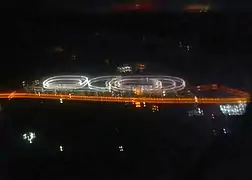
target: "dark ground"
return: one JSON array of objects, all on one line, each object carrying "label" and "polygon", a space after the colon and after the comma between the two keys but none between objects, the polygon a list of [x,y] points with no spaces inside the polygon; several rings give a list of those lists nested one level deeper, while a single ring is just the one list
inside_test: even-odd
[{"label": "dark ground", "polygon": [[[125,108],[124,104],[87,104],[79,102],[67,102],[60,104],[56,101],[46,101],[42,104],[38,101],[18,101],[14,100],[5,104],[2,116],[2,154],[5,172],[3,174],[9,179],[41,179],[50,178],[73,179],[154,179],[185,179],[189,178],[201,179],[227,175],[227,162],[235,165],[236,161],[231,160],[242,155],[245,151],[240,152],[241,145],[240,140],[250,135],[242,133],[247,131],[245,125],[246,117],[229,118],[228,121],[221,117],[214,121],[209,116],[189,118],[185,111],[191,107],[181,106],[160,106],[160,112],[153,113],[150,108],[144,109],[137,109],[133,107]],[[30,131],[35,132],[37,137],[32,145],[21,139],[21,134]],[[226,137],[220,130],[225,127],[230,129],[230,134]],[[215,167],[224,162],[221,173],[215,173]],[[214,128],[218,129],[218,135],[214,137],[211,131]],[[64,145],[64,152],[59,151],[59,145]],[[120,152],[118,148],[121,144],[125,152]],[[234,173],[242,169],[238,168]],[[213,174],[207,174],[213,170]]]}]

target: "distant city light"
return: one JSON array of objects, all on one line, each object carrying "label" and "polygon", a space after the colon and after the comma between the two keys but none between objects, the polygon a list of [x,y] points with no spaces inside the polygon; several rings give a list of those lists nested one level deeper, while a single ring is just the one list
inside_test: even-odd
[{"label": "distant city light", "polygon": [[166,96],[166,91],[163,91],[162,94],[164,96]]},{"label": "distant city light", "polygon": [[188,110],[188,115],[191,116],[203,116],[204,115],[204,111],[200,108],[199,107],[195,108],[193,110],[189,111]]},{"label": "distant city light", "polygon": [[61,97],[60,102],[62,105],[63,103],[63,99]]},{"label": "distant city light", "polygon": [[212,133],[215,137],[217,134],[217,133],[216,129],[214,129],[213,128]]},{"label": "distant city light", "polygon": [[141,103],[139,102],[135,102],[135,104],[136,108],[140,108],[141,107]]},{"label": "distant city light", "polygon": [[145,68],[145,64],[138,64],[137,66],[139,70],[143,71],[146,67]]},{"label": "distant city light", "polygon": [[146,107],[146,102],[143,102],[143,106]]},{"label": "distant city light", "polygon": [[143,89],[141,88],[133,88],[133,90],[136,95],[140,95],[143,94]]},{"label": "distant city light", "polygon": [[233,116],[243,115],[246,111],[246,108],[247,104],[245,103],[241,103],[240,101],[240,103],[233,105],[234,104],[220,105],[220,109],[221,111],[224,115]]},{"label": "distant city light", "polygon": [[130,66],[124,65],[126,66],[117,67],[117,71],[121,73],[133,72],[132,71],[132,67]]},{"label": "distant city light", "polygon": [[119,146],[119,151],[122,152],[124,151],[123,146]]},{"label": "distant city light", "polygon": [[74,62],[76,59],[76,55],[72,55],[72,57],[71,57]]},{"label": "distant city light", "polygon": [[60,146],[60,150],[61,152],[64,151],[63,146]]},{"label": "distant city light", "polygon": [[38,80],[34,80],[33,82],[33,86],[34,85],[36,86],[40,84],[40,81]]},{"label": "distant city light", "polygon": [[222,129],[224,134],[228,134],[228,133],[227,129],[224,128]]},{"label": "distant city light", "polygon": [[23,139],[28,141],[30,143],[34,142],[33,141],[36,137],[36,136],[34,132],[27,132],[29,133],[24,133],[22,136]]},{"label": "distant city light", "polygon": [[157,105],[153,105],[152,108],[152,112],[158,112],[159,111],[159,107]]},{"label": "distant city light", "polygon": [[24,88],[27,84],[26,81],[22,81],[21,83]]}]

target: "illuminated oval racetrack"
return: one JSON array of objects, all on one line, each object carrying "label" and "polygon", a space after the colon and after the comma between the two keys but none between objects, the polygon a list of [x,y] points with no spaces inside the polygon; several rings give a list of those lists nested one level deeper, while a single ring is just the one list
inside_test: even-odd
[{"label": "illuminated oval racetrack", "polygon": [[100,76],[89,79],[85,76],[66,75],[62,76],[57,76],[51,77],[43,81],[43,88],[49,90],[74,90],[76,89],[85,91],[87,90],[86,86],[90,89],[97,91],[97,92],[102,91],[111,91],[130,92],[136,90],[134,89],[139,89],[145,92],[149,93],[161,90],[168,92],[172,92],[179,91],[185,88],[186,84],[182,78],[172,76],[152,75],[140,75],[118,76]]},{"label": "illuminated oval racetrack", "polygon": [[91,78],[89,81],[88,85],[89,89],[91,89],[97,91],[107,91],[111,90],[109,88],[109,83],[112,79],[116,78],[120,78],[122,76],[99,76],[97,77]]},{"label": "illuminated oval racetrack", "polygon": [[176,77],[172,76],[165,76],[159,75],[155,76],[151,75],[133,75],[131,76],[122,76],[118,78],[114,78],[110,81],[109,82],[109,86],[112,90],[117,91],[125,91],[127,92],[132,91],[135,89],[139,89],[143,91],[148,93],[163,90],[161,91],[172,92],[176,92],[181,90],[185,88],[186,84],[184,80],[181,78]]},{"label": "illuminated oval racetrack", "polygon": [[43,88],[51,90],[70,90],[81,89],[85,87],[88,83],[88,78],[85,76],[67,75],[63,75],[61,76],[54,76],[47,79],[43,81]]}]

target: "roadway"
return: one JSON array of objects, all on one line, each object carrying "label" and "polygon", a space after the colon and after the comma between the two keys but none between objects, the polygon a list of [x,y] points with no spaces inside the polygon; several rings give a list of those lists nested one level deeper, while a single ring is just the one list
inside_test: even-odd
[{"label": "roadway", "polygon": [[[10,99],[8,100],[15,99],[43,99],[60,100],[58,99],[67,100],[81,101],[94,102],[119,102],[123,103],[128,102],[144,102],[148,103],[169,104],[192,104],[196,102],[194,98],[178,98],[162,97],[158,98],[146,97],[116,97],[108,96],[86,95],[74,95],[68,94],[70,95],[52,94],[47,94],[37,93],[39,94],[31,93],[19,93],[13,92],[11,93],[0,93],[0,99]],[[247,102],[250,100],[246,97],[237,97],[235,98],[197,98],[197,103],[202,104],[236,104],[239,102]]]},{"label": "roadway", "polygon": [[218,86],[215,84],[210,85],[204,85],[193,87],[198,91],[202,91],[217,90],[226,92],[231,94],[236,97],[217,98],[205,97],[197,97],[197,100],[193,97],[154,97],[156,98],[150,97],[120,97],[96,95],[92,94],[93,95],[77,95],[69,94],[65,95],[65,94],[41,93],[32,93],[18,92],[14,91],[10,93],[0,93],[0,99],[43,99],[60,100],[58,99],[67,100],[79,101],[94,102],[106,102],[121,103],[132,102],[130,103],[139,102],[151,103],[164,104],[192,104],[196,103],[201,104],[229,104],[246,103],[250,101],[250,94],[246,92],[235,89],[230,88],[223,86]]}]

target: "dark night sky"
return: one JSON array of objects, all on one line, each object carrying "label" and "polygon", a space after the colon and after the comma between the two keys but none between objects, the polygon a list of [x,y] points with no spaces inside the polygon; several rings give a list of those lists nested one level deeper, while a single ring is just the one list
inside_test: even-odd
[{"label": "dark night sky", "polygon": [[[179,11],[186,4],[206,4],[211,3],[214,8],[217,9],[227,10],[242,11],[246,9],[251,7],[252,2],[249,0],[196,0],[171,0],[167,1],[163,0],[148,0],[148,2],[150,2],[158,6],[166,7],[165,9],[169,11]],[[61,7],[66,9],[70,9],[78,11],[86,11],[89,9],[106,9],[111,5],[121,3],[137,3],[140,1],[134,0],[108,0],[104,1],[100,0],[95,0],[87,2],[88,1],[83,1],[81,2],[76,0],[70,1],[64,1],[54,0],[47,3],[52,7]],[[144,4],[144,0],[140,0],[143,2]]]},{"label": "dark night sky", "polygon": [[[22,14],[27,14],[30,16],[34,12],[38,13],[38,9],[43,14],[47,14],[49,8],[60,8],[68,11],[72,13],[77,11],[79,20],[63,15],[60,21],[49,20],[49,22],[40,20],[27,20],[19,21],[19,15],[14,14],[10,24],[10,18],[5,18],[6,22],[2,29],[5,33],[2,33],[4,45],[6,54],[4,58],[8,59],[14,46],[19,51],[18,56],[14,57],[21,65],[20,56],[23,55],[25,62],[32,58],[33,65],[37,67],[39,63],[44,63],[34,61],[40,53],[44,51],[42,46],[50,46],[47,44],[62,43],[58,39],[63,41],[59,34],[63,34],[62,37],[67,37],[67,34],[72,34],[76,36],[78,31],[84,34],[89,31],[94,34],[97,29],[105,31],[108,29],[113,33],[118,31],[118,24],[121,24],[122,35],[137,31],[151,34],[156,33],[159,37],[159,30],[168,34],[173,37],[182,37],[194,43],[204,42],[207,45],[198,45],[203,49],[212,50],[207,54],[212,54],[214,57],[218,56],[226,61],[223,65],[225,67],[230,64],[234,64],[248,58],[244,47],[248,48],[247,44],[251,44],[248,40],[250,36],[251,28],[249,21],[247,21],[245,16],[239,18],[225,17],[219,18],[217,17],[202,19],[200,23],[197,22],[197,18],[185,23],[185,18],[179,23],[172,18],[168,19],[164,18],[161,21],[159,17],[148,16],[144,17],[139,24],[135,17],[130,21],[126,19],[118,21],[116,19],[107,21],[102,20],[98,21],[88,17],[83,19],[80,13],[96,7],[105,7],[122,2],[129,2],[133,3],[133,0],[112,0],[104,1],[98,0],[77,2],[77,0],[69,1],[49,0],[51,1],[38,1],[31,3],[20,2],[20,6],[16,9]],[[232,4],[238,6],[240,4],[246,5],[245,0],[235,2],[234,0],[226,1],[216,0],[214,4],[222,4],[223,7],[230,7]],[[199,3],[204,1],[194,0],[181,1],[175,0],[170,0],[165,4],[172,4],[177,6],[192,2]],[[20,69],[18,65],[14,67],[23,72],[25,68],[34,70],[37,68],[29,68],[27,65]],[[239,51],[239,59],[234,59],[234,50]],[[225,50],[227,55],[224,58],[219,49]],[[53,11],[52,17],[57,16],[58,11]],[[159,0],[154,2],[162,4],[163,0]],[[17,31],[19,38],[14,37]],[[116,53],[111,50],[110,56]],[[242,67],[247,69],[249,66],[243,65]],[[114,37],[107,36],[108,40]],[[89,25],[82,23],[87,21]],[[73,39],[71,35],[69,35],[69,39]],[[96,59],[101,59],[109,55],[104,55],[104,57]],[[243,74],[246,74],[246,71],[242,70]],[[131,47],[130,43],[125,46]],[[51,42],[44,42],[51,39]],[[112,40],[107,41],[113,44]],[[71,42],[67,44],[71,47]],[[206,47],[210,44],[211,48]],[[112,44],[110,48],[115,47]],[[101,24],[99,28],[97,24]],[[138,23],[138,27],[134,26]],[[232,51],[232,55],[228,54]],[[225,73],[227,77],[230,75]],[[208,58],[208,55],[203,56]],[[216,58],[212,61],[217,61]],[[178,28],[181,32],[177,31]],[[89,52],[93,51],[92,48]],[[202,61],[202,64],[206,63]],[[212,74],[216,75],[217,73]]]},{"label": "dark night sky", "polygon": [[223,11],[228,10],[241,12],[250,10],[252,6],[252,2],[249,0],[191,0],[168,0],[170,1],[162,0],[91,0],[87,1],[69,0],[49,0],[45,1],[39,0],[41,1],[35,1],[31,3],[31,1],[25,2],[22,1],[15,3],[11,1],[8,1],[1,5],[2,8],[7,7],[15,8],[23,13],[27,13],[27,11],[32,11],[38,12],[45,13],[51,8],[57,8],[80,13],[85,12],[96,12],[105,11],[109,10],[112,5],[117,4],[124,4],[133,3],[131,4],[140,3],[144,3],[146,2],[154,4],[157,7],[161,7],[168,11],[180,11],[184,5],[189,4],[206,4],[210,3],[212,8],[215,10],[219,10]]}]

